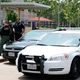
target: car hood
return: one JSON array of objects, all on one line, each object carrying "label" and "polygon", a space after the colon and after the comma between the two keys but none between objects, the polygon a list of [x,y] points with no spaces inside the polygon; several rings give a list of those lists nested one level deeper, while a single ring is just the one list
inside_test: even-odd
[{"label": "car hood", "polygon": [[47,57],[52,56],[62,55],[66,53],[67,54],[68,54],[77,50],[77,47],[59,47],[55,46],[57,47],[53,46],[39,46],[35,45],[37,46],[32,45],[34,46],[29,46],[24,49],[19,53],[22,53],[24,55],[34,55],[39,56],[44,55],[47,59]]},{"label": "car hood", "polygon": [[36,44],[38,42],[34,41],[18,41],[8,44],[6,44],[6,48],[24,48],[29,45]]}]

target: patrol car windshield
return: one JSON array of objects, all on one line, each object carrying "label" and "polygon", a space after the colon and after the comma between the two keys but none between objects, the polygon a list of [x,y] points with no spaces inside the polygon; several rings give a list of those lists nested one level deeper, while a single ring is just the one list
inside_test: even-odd
[{"label": "patrol car windshield", "polygon": [[79,38],[80,40],[80,34],[68,33],[63,33],[65,34],[61,33],[51,33],[49,34],[42,39],[38,44],[39,45],[45,44],[45,45],[58,46],[70,46],[68,47],[74,46],[78,46],[79,42],[80,44]]}]

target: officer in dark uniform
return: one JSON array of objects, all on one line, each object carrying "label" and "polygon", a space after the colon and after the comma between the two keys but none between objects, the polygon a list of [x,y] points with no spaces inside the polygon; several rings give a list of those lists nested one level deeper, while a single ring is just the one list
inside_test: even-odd
[{"label": "officer in dark uniform", "polygon": [[25,30],[25,26],[21,23],[19,19],[17,19],[17,20],[13,26],[14,30],[14,34],[15,40],[17,40],[21,37]]},{"label": "officer in dark uniform", "polygon": [[1,39],[0,42],[0,55],[3,51],[3,45],[9,41],[10,40],[10,36],[12,32],[11,33],[11,28],[10,28],[8,20],[7,22],[6,20],[3,24],[3,26],[0,30]]}]

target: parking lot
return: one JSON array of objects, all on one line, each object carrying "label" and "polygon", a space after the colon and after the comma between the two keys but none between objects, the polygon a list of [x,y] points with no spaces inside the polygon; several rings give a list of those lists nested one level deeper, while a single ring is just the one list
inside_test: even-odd
[{"label": "parking lot", "polygon": [[[66,76],[51,76],[45,75],[47,76],[37,75],[28,75],[26,76],[21,73],[20,74],[17,70],[17,68],[15,64],[8,63],[10,62],[3,60],[0,62],[0,80],[72,80],[70,79]],[[31,29],[26,29],[26,33],[27,32]],[[80,78],[76,79],[73,80],[80,80]]]},{"label": "parking lot", "polygon": [[[18,72],[17,69],[16,65],[14,64],[9,63],[8,61],[3,61],[5,62],[1,62],[0,65],[0,80],[72,80],[70,79],[66,76],[53,76],[43,75],[45,76],[39,75],[28,75],[26,76],[21,73]],[[78,79],[75,80],[80,80],[80,78]]]},{"label": "parking lot", "polygon": [[[34,75],[28,75],[26,76],[21,73],[20,74],[17,70],[17,68],[15,64],[12,64],[7,61],[5,61],[4,58],[1,62],[0,60],[0,80],[72,80],[70,79],[66,76],[50,76],[46,75],[48,76],[36,75],[38,76]],[[32,29],[30,28],[26,28],[26,32],[30,31]],[[80,78],[79,78],[75,80],[80,80]]]}]

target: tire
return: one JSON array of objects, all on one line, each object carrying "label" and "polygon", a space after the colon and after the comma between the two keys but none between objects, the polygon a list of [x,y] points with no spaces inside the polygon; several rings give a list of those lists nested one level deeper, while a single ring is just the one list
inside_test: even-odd
[{"label": "tire", "polygon": [[72,78],[75,79],[79,77],[80,75],[80,59],[79,58],[75,58],[72,62],[70,73],[69,75],[71,79]]},{"label": "tire", "polygon": [[15,64],[15,60],[11,59],[8,59],[10,63]]},{"label": "tire", "polygon": [[25,76],[29,75],[25,72],[21,72],[25,75],[23,76]]}]

